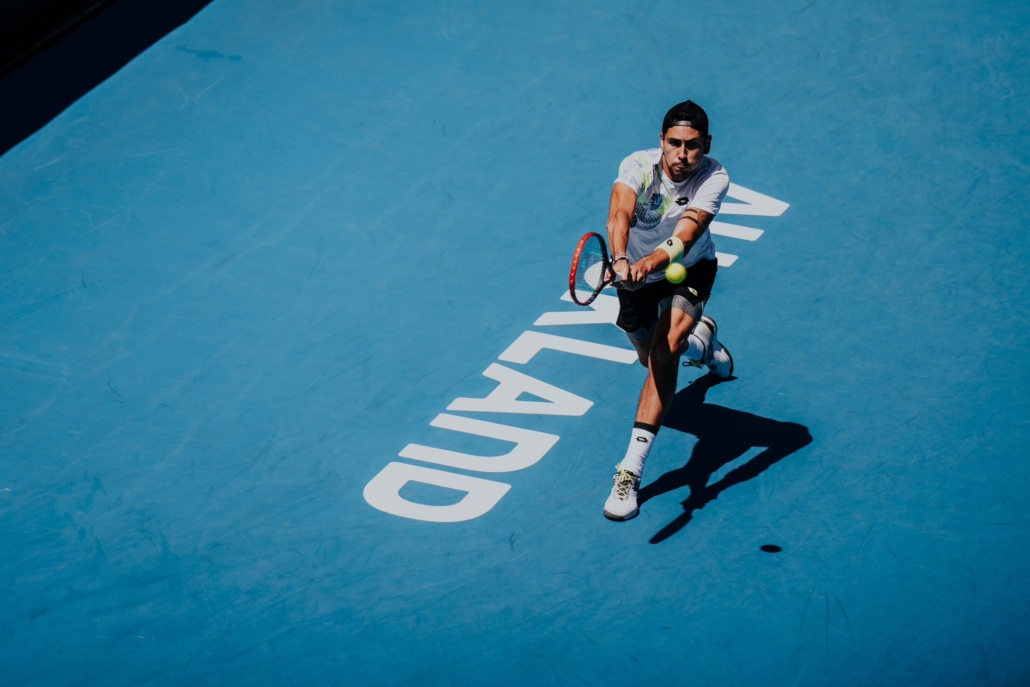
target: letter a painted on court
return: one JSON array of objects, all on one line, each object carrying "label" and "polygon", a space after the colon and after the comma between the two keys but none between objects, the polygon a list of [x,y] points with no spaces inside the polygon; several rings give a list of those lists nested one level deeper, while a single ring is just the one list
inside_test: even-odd
[{"label": "letter a painted on court", "polygon": [[[581,416],[592,406],[593,402],[519,372],[494,363],[482,374],[499,382],[499,386],[485,398],[457,398],[446,409],[453,411],[465,411],[570,416]],[[523,401],[517,399],[524,393],[546,399],[542,401]]]}]

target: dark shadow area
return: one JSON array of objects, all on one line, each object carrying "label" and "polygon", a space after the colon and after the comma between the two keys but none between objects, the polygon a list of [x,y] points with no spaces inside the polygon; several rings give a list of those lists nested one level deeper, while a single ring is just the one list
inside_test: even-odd
[{"label": "dark shadow area", "polygon": [[78,99],[112,75],[151,45],[188,20],[208,4],[211,0],[113,0],[109,2],[63,3],[64,8],[50,7],[48,14],[11,11],[11,21],[24,21],[24,26],[5,24],[4,33],[32,36],[23,40],[27,48],[19,53],[12,49],[9,56],[19,65],[0,79],[0,156],[37,131]]},{"label": "dark shadow area", "polygon": [[0,76],[6,74],[33,55],[54,42],[81,22],[102,10],[112,0],[4,0],[0,5]]},{"label": "dark shadow area", "polygon": [[[653,536],[650,543],[660,543],[679,531],[691,521],[694,512],[717,498],[724,490],[758,476],[772,465],[809,444],[812,438],[807,428],[799,424],[774,420],[704,402],[708,390],[723,381],[709,374],[698,379],[677,393],[662,426],[697,436],[698,440],[687,463],[682,467],[665,473],[639,491],[639,504],[687,485],[691,493],[682,503],[684,512]],[[747,462],[731,470],[716,483],[708,485],[711,476],[724,466],[743,455],[754,447],[765,447],[763,451]]]}]

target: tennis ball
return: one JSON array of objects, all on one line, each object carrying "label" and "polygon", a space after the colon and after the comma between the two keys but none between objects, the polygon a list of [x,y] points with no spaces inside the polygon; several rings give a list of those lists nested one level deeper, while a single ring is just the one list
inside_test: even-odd
[{"label": "tennis ball", "polygon": [[683,282],[687,275],[687,269],[680,263],[674,262],[669,264],[665,271],[666,279],[670,282],[676,284]]}]

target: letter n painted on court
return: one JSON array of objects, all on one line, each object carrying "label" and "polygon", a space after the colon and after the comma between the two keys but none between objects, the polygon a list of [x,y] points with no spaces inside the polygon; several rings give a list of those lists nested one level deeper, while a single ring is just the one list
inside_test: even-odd
[{"label": "letter n painted on court", "polygon": [[404,458],[424,461],[466,470],[491,473],[510,472],[524,469],[537,463],[561,438],[556,435],[447,414],[440,414],[430,424],[434,427],[491,438],[517,444],[507,454],[496,456],[479,456],[410,443],[402,449],[399,455]]}]

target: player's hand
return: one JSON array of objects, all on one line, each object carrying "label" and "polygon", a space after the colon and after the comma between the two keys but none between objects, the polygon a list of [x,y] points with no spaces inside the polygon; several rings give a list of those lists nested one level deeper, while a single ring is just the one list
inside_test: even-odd
[{"label": "player's hand", "polygon": [[612,266],[612,270],[616,276],[616,282],[625,282],[629,281],[630,270],[630,266],[627,260],[620,260],[613,265]]},{"label": "player's hand", "polygon": [[649,274],[653,271],[648,258],[644,258],[630,266],[628,280],[631,283],[637,284],[638,283],[642,284],[647,278]]}]

